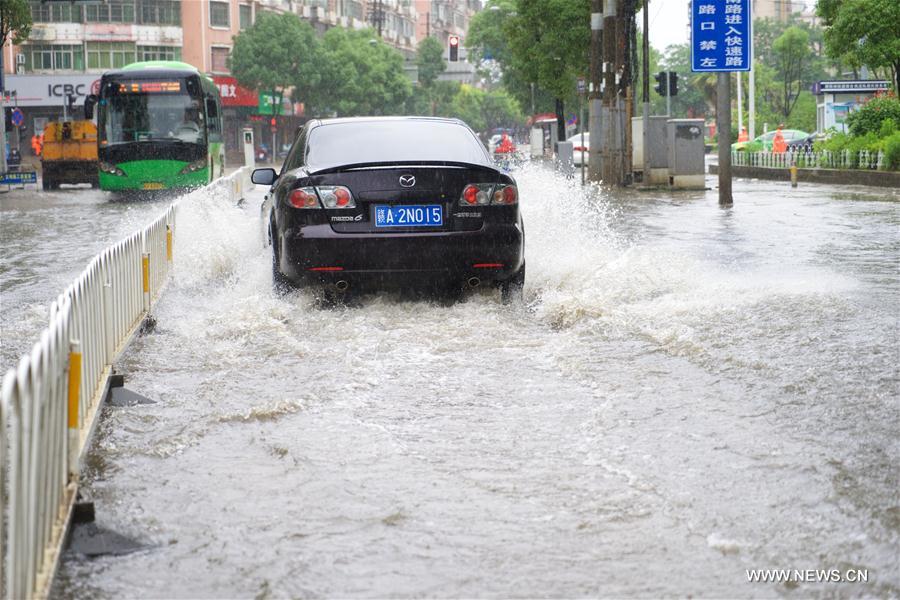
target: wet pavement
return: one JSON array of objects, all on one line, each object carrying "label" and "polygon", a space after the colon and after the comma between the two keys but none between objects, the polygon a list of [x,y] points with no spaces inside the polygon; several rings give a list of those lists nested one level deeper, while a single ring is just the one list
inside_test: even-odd
[{"label": "wet pavement", "polygon": [[[134,342],[118,364],[130,387],[158,404],[106,409],[85,476],[101,526],[139,541],[145,548],[125,556],[65,558],[53,597],[477,597],[692,596],[705,597],[900,596],[899,438],[900,192],[737,180],[734,208],[720,209],[712,192],[588,192],[539,168],[518,172],[525,223],[528,271],[524,306],[502,306],[495,297],[477,296],[451,306],[374,295],[351,307],[323,309],[305,291],[277,297],[270,288],[269,255],[259,242],[258,194],[243,210],[203,197],[181,212],[176,230],[176,272],[156,308],[157,331]],[[53,264],[72,241],[101,248],[159,213],[163,206],[120,206],[85,196],[81,211],[13,205],[1,196],[3,365],[16,355],[6,340],[36,336],[45,306],[80,269],[75,255]],[[869,583],[749,584],[747,569],[868,569]],[[35,243],[38,230],[66,231],[54,244]]]}]

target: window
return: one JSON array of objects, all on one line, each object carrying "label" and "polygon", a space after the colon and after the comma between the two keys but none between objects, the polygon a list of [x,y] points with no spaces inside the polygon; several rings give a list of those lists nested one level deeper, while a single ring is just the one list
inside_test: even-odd
[{"label": "window", "polygon": [[84,56],[82,47],[78,45],[53,45],[36,44],[23,47],[26,58],[26,71],[54,70],[84,70]]},{"label": "window", "polygon": [[252,10],[251,6],[242,4],[243,5],[239,5],[239,24],[241,30],[249,28],[252,24]]},{"label": "window", "polygon": [[170,25],[181,25],[181,4],[179,0],[138,0],[140,8],[140,23],[145,24]]},{"label": "window", "polygon": [[143,61],[154,61],[158,60],[163,61],[181,60],[181,48],[173,46],[140,46],[137,48],[138,60]]},{"label": "window", "polygon": [[109,0],[108,3],[98,4],[86,4],[84,9],[85,22],[135,23],[135,0]]},{"label": "window", "polygon": [[228,66],[227,62],[230,54],[230,49],[226,47],[211,47],[211,72],[226,73],[228,72]]},{"label": "window", "polygon": [[136,61],[136,51],[134,43],[122,42],[87,42],[87,58],[88,68],[93,69],[119,68]]},{"label": "window", "polygon": [[81,6],[74,5],[73,3],[54,3],[44,2],[40,0],[31,0],[30,6],[33,22],[81,22]]},{"label": "window", "polygon": [[224,1],[216,0],[210,0],[209,5],[209,11],[210,25],[214,27],[230,27],[229,3]]}]

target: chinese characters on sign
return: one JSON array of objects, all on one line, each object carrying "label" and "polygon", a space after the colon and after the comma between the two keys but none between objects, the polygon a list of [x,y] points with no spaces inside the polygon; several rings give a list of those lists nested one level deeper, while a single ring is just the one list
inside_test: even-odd
[{"label": "chinese characters on sign", "polygon": [[692,72],[716,72],[749,71],[752,63],[752,14],[749,0],[693,0],[691,9],[692,63]]}]

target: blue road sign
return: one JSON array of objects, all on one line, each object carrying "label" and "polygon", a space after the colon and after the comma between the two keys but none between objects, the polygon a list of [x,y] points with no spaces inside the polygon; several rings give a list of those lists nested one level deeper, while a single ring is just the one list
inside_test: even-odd
[{"label": "blue road sign", "polygon": [[24,122],[25,117],[21,110],[16,107],[12,112],[11,116],[11,120],[13,124],[17,127],[21,127]]},{"label": "blue road sign", "polygon": [[752,16],[750,0],[692,0],[691,13],[691,38],[692,72],[717,72],[750,71],[752,62]]},{"label": "blue road sign", "polygon": [[9,172],[0,174],[0,184],[14,185],[33,184],[37,184],[37,173],[32,171],[33,172]]}]

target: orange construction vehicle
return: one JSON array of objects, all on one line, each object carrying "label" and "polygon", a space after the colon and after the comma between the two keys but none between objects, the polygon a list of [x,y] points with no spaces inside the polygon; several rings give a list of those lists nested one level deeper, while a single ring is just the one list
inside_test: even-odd
[{"label": "orange construction vehicle", "polygon": [[93,122],[88,120],[76,120],[72,121],[51,122],[46,125],[43,135],[43,144],[41,150],[42,176],[42,185],[44,190],[57,189],[61,183],[89,183],[94,187],[99,187],[98,172],[97,129]]}]

